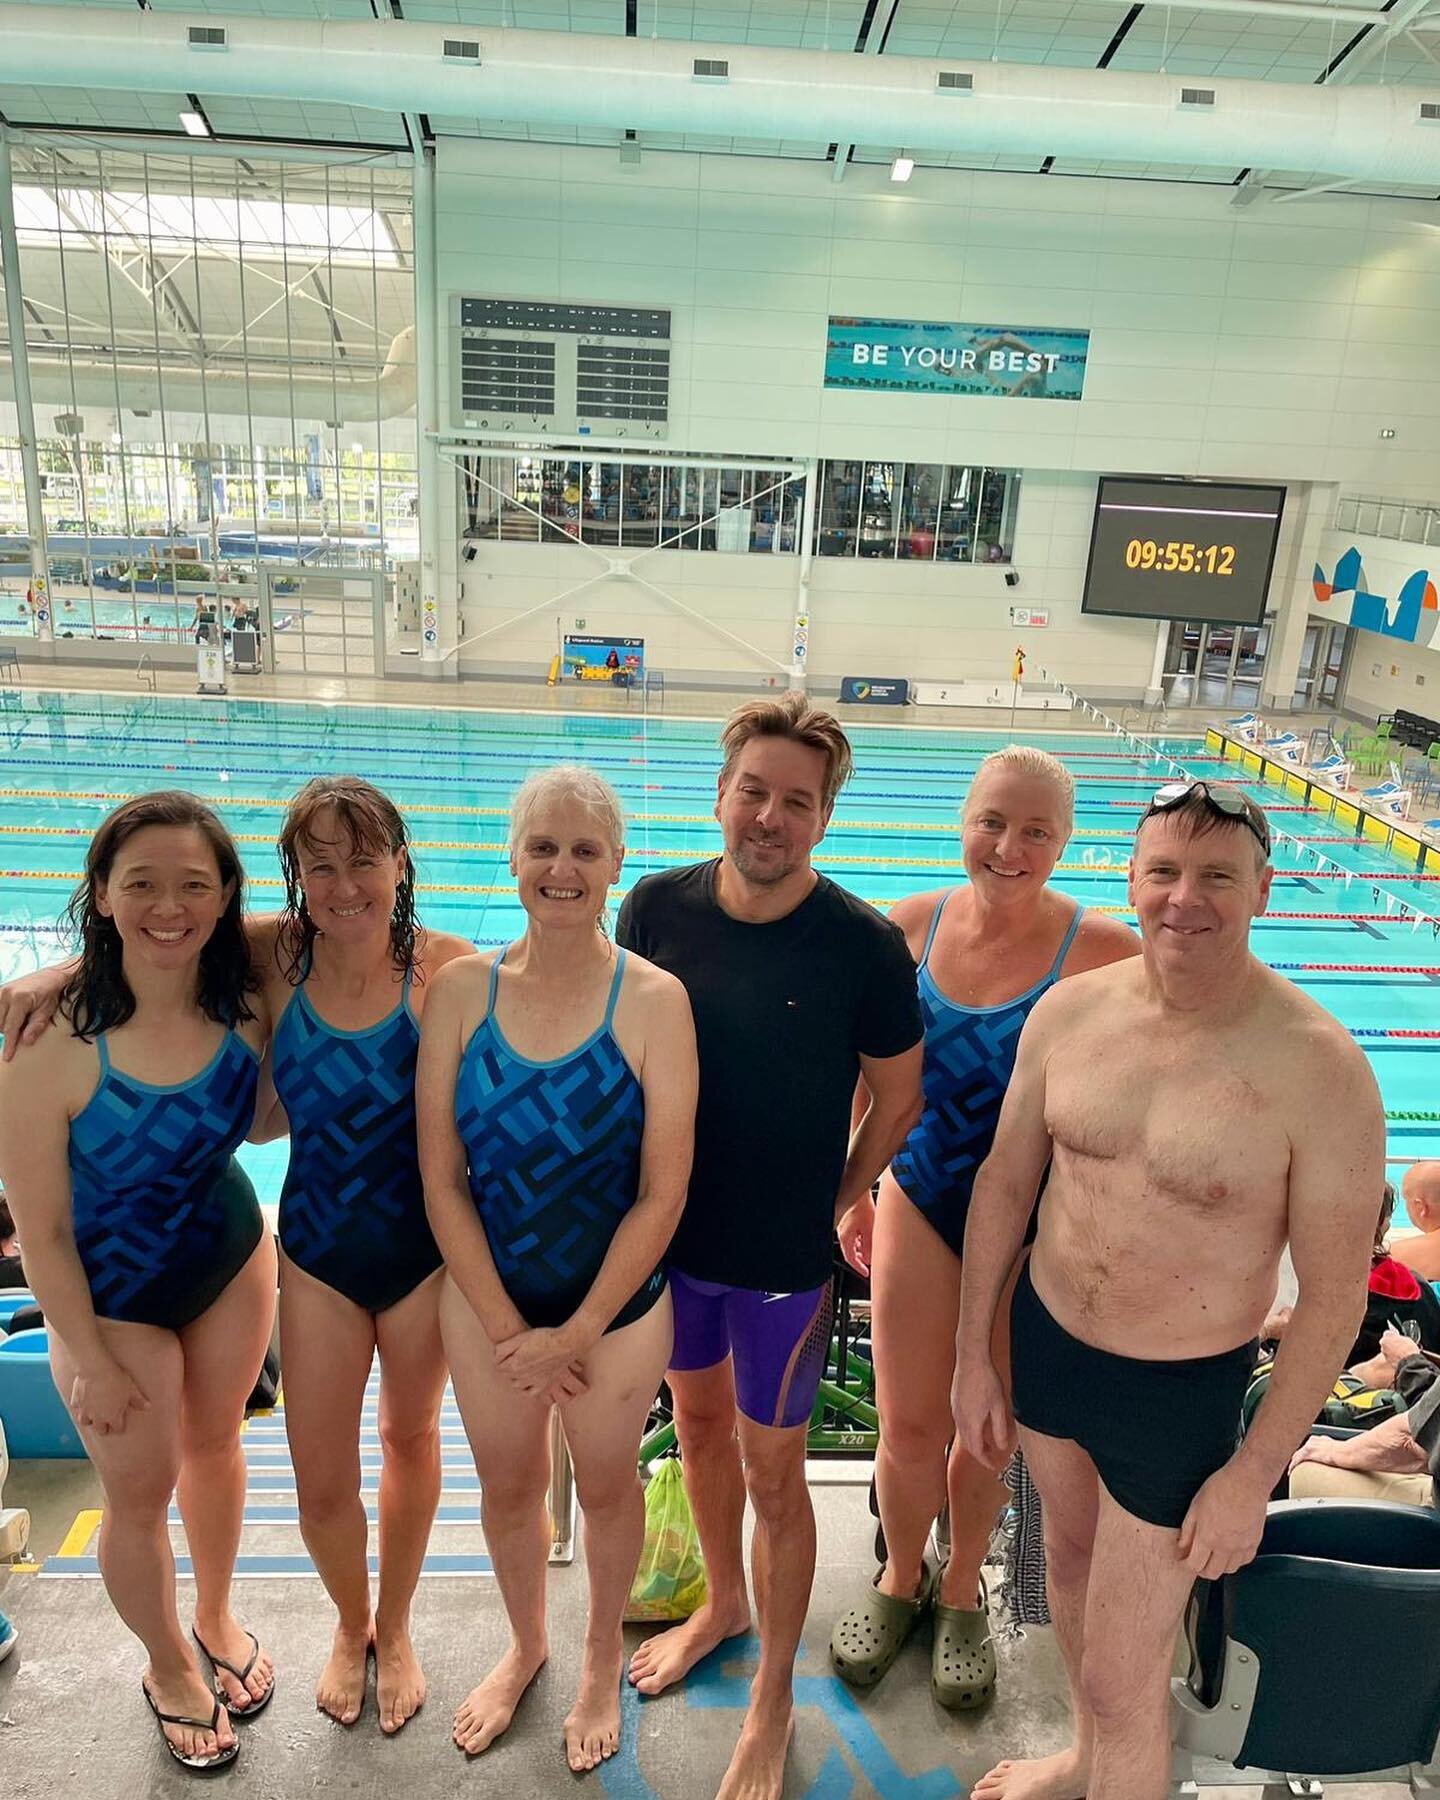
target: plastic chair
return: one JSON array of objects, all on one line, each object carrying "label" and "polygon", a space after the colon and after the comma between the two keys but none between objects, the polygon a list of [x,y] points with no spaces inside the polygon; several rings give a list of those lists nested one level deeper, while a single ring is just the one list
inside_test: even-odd
[{"label": "plastic chair", "polygon": [[1307,1778],[1406,1782],[1416,1795],[1440,1779],[1440,1512],[1379,1502],[1281,1501],[1270,1507],[1259,1553],[1251,1564],[1216,1583],[1197,1583],[1186,1624],[1191,1660],[1188,1675],[1171,1681],[1174,1746],[1172,1793],[1192,1793],[1203,1761],[1205,1782],[1252,1785]]},{"label": "plastic chair", "polygon": [[54,1385],[50,1369],[47,1331],[40,1328],[0,1339],[0,1415],[13,1457],[82,1459],[87,1455],[75,1426]]},{"label": "plastic chair", "polygon": [[1375,738],[1382,742],[1390,739],[1394,725],[1394,720],[1383,720],[1378,722],[1375,731]]},{"label": "plastic chair", "polygon": [[662,709],[666,698],[666,679],[664,670],[647,668],[644,672],[643,683],[643,697],[645,705],[648,708],[652,695],[658,696]]},{"label": "plastic chair", "polygon": [[2,1289],[0,1293],[0,1335],[8,1332],[11,1318],[18,1312],[37,1304],[33,1294],[25,1289]]},{"label": "plastic chair", "polygon": [[0,646],[0,675],[12,678],[18,683],[22,677],[21,666],[17,651],[11,646]]}]

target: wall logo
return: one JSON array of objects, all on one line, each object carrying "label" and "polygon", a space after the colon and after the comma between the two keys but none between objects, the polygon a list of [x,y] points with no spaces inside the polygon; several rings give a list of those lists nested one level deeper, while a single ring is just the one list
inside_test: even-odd
[{"label": "wall logo", "polygon": [[1427,569],[1414,570],[1391,597],[1367,589],[1360,550],[1353,545],[1341,554],[1330,578],[1320,564],[1315,565],[1311,584],[1315,600],[1339,621],[1370,632],[1427,647],[1440,647],[1440,600],[1434,580]]}]

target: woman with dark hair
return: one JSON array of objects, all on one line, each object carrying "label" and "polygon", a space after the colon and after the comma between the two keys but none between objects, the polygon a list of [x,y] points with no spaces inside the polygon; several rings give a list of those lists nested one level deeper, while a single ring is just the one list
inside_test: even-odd
[{"label": "woman with dark hair", "polygon": [[[414,874],[404,820],[384,793],[354,776],[313,779],[289,804],[278,845],[288,898],[280,918],[251,922],[251,938],[275,1029],[256,1139],[290,1134],[290,1159],[279,1210],[281,1257],[280,1324],[286,1424],[295,1469],[302,1536],[339,1615],[331,1654],[317,1684],[316,1705],[344,1725],[359,1718],[371,1650],[377,1661],[377,1700],[382,1731],[398,1732],[424,1701],[426,1683],[409,1635],[410,1609],[440,1491],[439,1411],[446,1375],[438,1322],[441,1257],[427,1223],[416,1142],[415,1068],[428,975],[474,947],[466,938],[424,931],[414,913]],[[366,1385],[377,1351],[380,1365],[379,1603],[372,1609],[359,1450],[360,1419]]]},{"label": "woman with dark hair", "polygon": [[[59,999],[61,1029],[47,1033],[29,1055],[0,1069],[0,1174],[26,1248],[26,1271],[48,1321],[52,1369],[105,1491],[99,1558],[109,1597],[149,1653],[141,1686],[172,1758],[193,1772],[211,1772],[239,1754],[231,1717],[258,1712],[273,1694],[273,1666],[230,1611],[230,1587],[244,1507],[245,1469],[238,1429],[272,1332],[276,1257],[251,1186],[231,1155],[253,1120],[265,1021],[241,925],[244,876],[233,841],[212,811],[188,793],[138,795],[109,814],[92,841],[70,912],[82,942]],[[223,1684],[212,1692],[180,1627],[166,1510],[177,1494],[196,1580],[195,1641]]]}]

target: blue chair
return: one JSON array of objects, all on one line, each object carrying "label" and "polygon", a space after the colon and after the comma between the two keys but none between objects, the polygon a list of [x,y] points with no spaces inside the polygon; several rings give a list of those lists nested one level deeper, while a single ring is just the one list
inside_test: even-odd
[{"label": "blue chair", "polygon": [[34,1295],[26,1289],[2,1289],[0,1293],[0,1334],[4,1334],[8,1329],[10,1320],[16,1312],[37,1304]]},{"label": "blue chair", "polygon": [[0,1415],[12,1458],[83,1458],[87,1455],[75,1426],[54,1385],[50,1369],[48,1333],[42,1327],[0,1339]]},{"label": "blue chair", "polygon": [[1307,1500],[1272,1503],[1258,1555],[1248,1566],[1216,1583],[1197,1582],[1187,1621],[1190,1673],[1171,1682],[1175,1746],[1171,1793],[1192,1791],[1196,1780],[1247,1785],[1324,1781],[1405,1782],[1417,1796],[1440,1782],[1440,1511],[1373,1501]]}]

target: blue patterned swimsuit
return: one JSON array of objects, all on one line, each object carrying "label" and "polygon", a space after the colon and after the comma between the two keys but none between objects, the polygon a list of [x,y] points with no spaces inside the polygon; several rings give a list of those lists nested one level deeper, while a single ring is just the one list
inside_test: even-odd
[{"label": "blue patterned swimsuit", "polygon": [[254,1121],[259,1064],[257,1053],[232,1028],[206,1067],[188,1081],[166,1086],[147,1083],[112,1067],[106,1033],[99,1034],[100,1081],[85,1108],[71,1121],[68,1150],[75,1241],[98,1317],[180,1330],[204,1313],[249,1259],[262,1235],[263,1223],[253,1188],[231,1155]]},{"label": "blue patterned swimsuit", "polygon": [[400,1301],[441,1265],[442,1257],[427,1223],[418,1157],[415,1092],[419,1029],[410,1006],[411,979],[407,974],[399,1003],[383,1021],[360,1031],[344,1031],[325,1022],[310,1003],[303,980],[287,1004],[275,1034],[272,1057],[273,1079],[291,1126],[290,1160],[279,1205],[280,1243],[290,1261],[370,1313],[378,1313]]},{"label": "blue patterned swimsuit", "polygon": [[[494,1016],[503,951],[492,964],[486,1013],[464,1048],[456,1083],[456,1121],[467,1152],[470,1187],[502,1285],[530,1327],[555,1327],[567,1321],[588,1295],[619,1225],[637,1199],[644,1120],[644,1094],[612,1031],[627,953],[620,949],[603,1024],[565,1057],[542,1063],[521,1056],[507,1043]],[[665,1291],[664,1266],[657,1268],[607,1328],[615,1330],[643,1316]]]},{"label": "blue patterned swimsuit", "polygon": [[1052,966],[1039,983],[1015,999],[992,1007],[967,1007],[954,1002],[940,990],[929,970],[929,958],[948,893],[935,908],[919,967],[918,986],[924,1024],[923,1115],[890,1165],[895,1181],[954,1252],[961,1255],[974,1177],[990,1150],[1014,1064],[1021,1030],[1040,998],[1056,983],[1085,911],[1077,907]]}]

